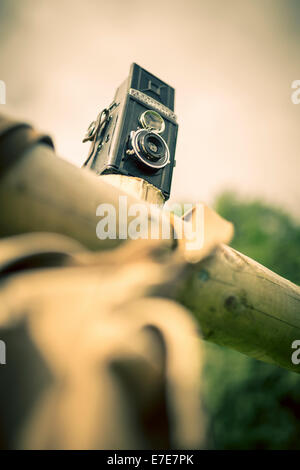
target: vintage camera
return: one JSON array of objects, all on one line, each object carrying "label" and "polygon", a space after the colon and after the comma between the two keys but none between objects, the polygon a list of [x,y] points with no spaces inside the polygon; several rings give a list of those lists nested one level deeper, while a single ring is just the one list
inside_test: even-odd
[{"label": "vintage camera", "polygon": [[161,190],[166,200],[169,198],[173,171],[175,164],[175,151],[178,125],[174,111],[174,89],[139,66],[134,63],[131,67],[129,76],[117,90],[113,103],[99,114],[96,121],[92,122],[83,141],[93,141],[90,150],[84,165],[99,174],[120,174],[142,178]]}]

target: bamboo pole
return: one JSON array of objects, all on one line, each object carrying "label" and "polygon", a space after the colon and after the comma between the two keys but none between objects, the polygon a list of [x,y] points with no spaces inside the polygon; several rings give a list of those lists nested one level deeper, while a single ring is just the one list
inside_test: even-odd
[{"label": "bamboo pole", "polygon": [[141,178],[136,177],[132,177],[119,174],[109,174],[100,176],[101,180],[107,182],[131,195],[150,204],[154,204],[158,206],[158,207],[162,207],[165,201],[162,192],[157,188],[145,180]]},{"label": "bamboo pole", "polygon": [[[0,176],[0,236],[4,237],[31,232],[54,232],[69,236],[78,241],[91,250],[101,250],[110,249],[120,244],[123,240],[116,238],[98,239],[96,232],[96,227],[99,220],[97,216],[97,208],[104,203],[115,208],[116,226],[127,230],[130,222],[134,217],[127,214],[123,215],[124,209],[121,196],[126,196],[126,207],[136,204],[147,199],[152,203],[159,205],[163,204],[163,199],[157,189],[138,178],[123,180],[118,175],[96,176],[91,170],[79,168],[56,156],[51,148],[45,145],[38,144],[16,160],[13,165]],[[117,191],[113,186],[119,186]],[[173,241],[169,240],[170,246]]]},{"label": "bamboo pole", "polygon": [[[199,323],[204,339],[236,350],[251,357],[286,368],[300,374],[300,365],[293,364],[291,357],[294,351],[292,345],[294,341],[300,339],[300,287],[281,277],[248,257],[225,245],[221,244],[206,258],[192,267],[190,275],[186,278],[176,294],[176,300],[188,308],[195,316]],[[156,197],[161,197],[157,188],[152,187],[151,191],[142,193],[129,176],[123,176],[114,184],[151,203]]]},{"label": "bamboo pole", "polygon": [[293,350],[292,343],[300,338],[300,288],[296,285],[269,270],[248,257],[225,245],[220,245],[211,255],[195,266],[192,272],[184,282],[177,294],[177,300],[191,310],[199,322],[204,339],[220,345],[229,347],[254,358],[286,368],[300,374],[300,365],[293,364],[292,359]]},{"label": "bamboo pole", "polygon": [[[255,358],[281,366],[299,373],[300,365],[294,364],[291,359],[293,352],[292,343],[300,338],[300,288],[270,271],[247,257],[224,245],[220,245],[208,257],[197,263],[190,265],[180,282],[175,297],[177,301],[189,308],[199,322],[204,338],[223,346],[227,346]],[[7,236],[35,231],[55,232],[70,236],[92,250],[106,249],[115,246],[120,240],[99,240],[96,236],[95,229],[97,221],[96,210],[99,203],[109,203],[115,206],[118,214],[119,196],[128,194],[129,204],[142,201],[161,204],[163,200],[159,190],[139,179],[124,176],[116,178],[109,176],[98,177],[88,170],[82,170],[58,158],[47,147],[39,145],[27,153],[1,177],[0,192],[0,236]],[[171,251],[172,242],[166,241]]]}]

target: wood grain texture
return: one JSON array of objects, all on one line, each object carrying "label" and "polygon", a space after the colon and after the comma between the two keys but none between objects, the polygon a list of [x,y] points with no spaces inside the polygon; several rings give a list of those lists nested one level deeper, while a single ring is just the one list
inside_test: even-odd
[{"label": "wood grain texture", "polygon": [[254,358],[278,365],[296,372],[300,373],[300,366],[292,363],[291,356],[294,351],[291,347],[293,341],[300,338],[300,288],[244,255],[225,245],[220,245],[212,254],[196,266],[179,291],[177,300],[191,310],[199,322],[203,335],[205,339],[220,345],[229,347]]}]

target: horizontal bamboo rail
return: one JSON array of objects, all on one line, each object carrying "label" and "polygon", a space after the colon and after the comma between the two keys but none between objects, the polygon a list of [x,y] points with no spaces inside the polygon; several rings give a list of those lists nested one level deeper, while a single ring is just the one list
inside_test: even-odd
[{"label": "horizontal bamboo rail", "polygon": [[[220,245],[206,259],[192,265],[178,287],[176,297],[177,301],[189,308],[199,322],[204,338],[223,346],[227,346],[257,359],[276,364],[299,373],[300,366],[292,362],[293,342],[300,339],[300,288],[270,271],[249,258],[224,245]],[[156,189],[140,181],[134,181],[128,177],[114,178],[113,185],[98,177],[88,170],[82,170],[61,159],[56,158],[49,148],[39,145],[25,155],[0,178],[0,236],[7,236],[35,231],[55,232],[70,236],[92,250],[112,248],[122,240],[98,240],[95,231],[97,205],[104,202],[113,204],[118,214],[119,196],[129,191],[129,203],[141,202],[140,198],[160,204],[161,196]]]}]

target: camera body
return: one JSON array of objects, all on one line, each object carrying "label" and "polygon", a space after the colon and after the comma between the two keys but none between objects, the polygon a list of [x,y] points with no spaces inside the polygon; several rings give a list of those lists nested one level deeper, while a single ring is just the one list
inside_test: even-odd
[{"label": "camera body", "polygon": [[83,141],[92,141],[88,157],[84,165],[100,175],[107,174],[120,174],[142,178],[161,190],[166,201],[169,198],[173,171],[175,164],[175,152],[178,126],[174,109],[174,89],[136,64],[134,63],[131,67],[129,76],[117,90],[112,104],[98,115],[97,120],[92,122]]}]

